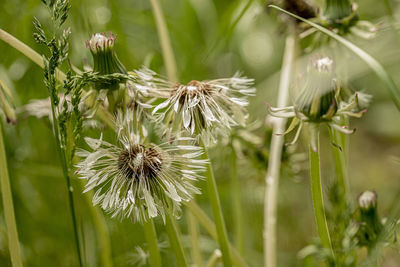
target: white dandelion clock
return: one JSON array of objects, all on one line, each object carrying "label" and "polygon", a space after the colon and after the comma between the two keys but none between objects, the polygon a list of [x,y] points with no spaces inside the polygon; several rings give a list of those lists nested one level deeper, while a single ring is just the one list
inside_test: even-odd
[{"label": "white dandelion clock", "polygon": [[160,215],[163,217],[169,208],[176,216],[180,210],[180,204],[184,201],[189,201],[194,194],[201,193],[192,183],[201,178],[200,173],[204,171],[207,160],[197,159],[203,152],[201,148],[190,144],[194,140],[190,138],[177,138],[174,144],[166,143],[158,145],[145,142],[133,132],[132,118],[133,114],[128,111],[125,115],[119,114],[116,119],[119,147],[100,139],[85,138],[92,151],[80,150],[77,154],[84,159],[77,166],[80,177],[87,180],[84,192],[94,190],[93,204],[98,205],[107,212],[111,213],[113,217],[125,218],[130,216],[134,221],[143,222]]},{"label": "white dandelion clock", "polygon": [[253,85],[254,80],[236,75],[231,78],[227,78],[204,81],[192,81],[185,85],[167,81],[159,77],[153,72],[149,70],[142,70],[137,72],[138,80],[141,87],[145,87],[148,91],[167,99],[154,108],[153,114],[157,114],[158,121],[164,121],[169,132],[178,133],[182,130],[185,130],[191,134],[197,136],[201,135],[207,139],[214,137],[218,133],[228,133],[230,128],[237,125],[244,125],[247,115],[245,107],[248,105],[247,97],[255,94],[255,89]]}]

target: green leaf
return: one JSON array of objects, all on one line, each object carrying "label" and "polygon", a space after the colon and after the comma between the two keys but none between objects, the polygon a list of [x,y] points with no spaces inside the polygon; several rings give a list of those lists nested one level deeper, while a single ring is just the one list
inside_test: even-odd
[{"label": "green leaf", "polygon": [[308,24],[316,29],[321,32],[329,36],[337,41],[350,50],[362,59],[376,74],[381,80],[385,83],[386,87],[391,95],[393,101],[399,111],[400,111],[400,91],[393,81],[391,77],[377,60],[363,50],[346,39],[323,27],[315,23],[303,18],[298,16],[283,9],[274,5],[269,5],[269,6],[289,15]]}]

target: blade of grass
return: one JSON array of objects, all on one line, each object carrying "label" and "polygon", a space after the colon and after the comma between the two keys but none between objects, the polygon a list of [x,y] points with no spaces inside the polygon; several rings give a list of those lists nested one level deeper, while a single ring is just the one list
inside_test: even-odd
[{"label": "blade of grass", "polygon": [[232,206],[234,220],[235,238],[235,245],[239,252],[244,256],[244,224],[243,220],[244,220],[243,210],[241,196],[241,187],[240,180],[238,175],[237,156],[234,146],[231,143],[231,151],[232,149],[231,158],[231,172],[232,170],[231,178]]},{"label": "blade of grass", "polygon": [[300,17],[294,14],[274,5],[269,5],[269,6],[289,15],[308,24],[323,33],[334,39],[346,47],[363,60],[372,69],[385,85],[392,97],[392,100],[396,106],[400,112],[400,92],[398,88],[393,81],[391,77],[377,60],[363,50],[346,39],[323,27],[317,24],[306,19]]},{"label": "blade of grass", "polygon": [[178,79],[176,63],[167,28],[160,4],[158,0],[150,0],[150,1],[155,19],[158,33],[162,50],[162,52],[166,68],[168,78],[172,81],[178,81]]},{"label": "blade of grass", "polygon": [[[265,266],[270,267],[276,266],[276,235],[277,213],[277,201],[280,170],[282,149],[284,140],[284,136],[281,134],[285,132],[285,127],[287,119],[283,118],[277,118],[274,124],[270,150],[270,155],[268,165],[268,171],[265,179],[266,183],[265,193],[264,210],[264,260]],[[284,107],[287,105],[289,97],[289,88],[296,44],[296,37],[293,35],[289,35],[286,40],[279,87],[277,107]]]},{"label": "blade of grass", "polygon": [[9,252],[10,250],[10,256],[13,267],[23,267],[19,243],[18,234],[14,211],[14,208],[12,196],[12,192],[8,173],[7,160],[5,150],[4,140],[3,139],[2,124],[1,117],[0,120],[0,176],[1,192],[3,204],[4,214],[7,229]]}]

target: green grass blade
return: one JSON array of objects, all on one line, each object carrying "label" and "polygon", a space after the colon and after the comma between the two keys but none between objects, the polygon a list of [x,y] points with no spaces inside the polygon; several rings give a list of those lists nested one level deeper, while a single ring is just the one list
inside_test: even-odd
[{"label": "green grass blade", "polygon": [[362,59],[376,74],[381,80],[385,83],[386,87],[390,93],[393,101],[399,111],[400,111],[400,91],[393,81],[391,77],[377,60],[363,50],[346,39],[323,27],[315,23],[294,14],[274,5],[268,5],[284,13],[302,21],[313,27],[319,31],[329,36],[337,41],[346,47]]}]

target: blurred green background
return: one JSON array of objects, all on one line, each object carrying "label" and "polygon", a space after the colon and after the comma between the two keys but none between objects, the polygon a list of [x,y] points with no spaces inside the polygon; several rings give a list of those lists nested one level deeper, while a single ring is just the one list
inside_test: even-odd
[{"label": "blurred green background", "polygon": [[[177,62],[181,82],[232,76],[237,70],[256,80],[257,96],[252,98],[249,108],[251,121],[264,122],[267,113],[264,102],[275,103],[285,36],[284,25],[280,24],[277,13],[267,9],[265,1],[199,0],[161,0]],[[6,126],[6,146],[17,221],[25,266],[77,266],[65,182],[62,176],[49,121],[20,117],[18,126]],[[354,201],[362,190],[375,189],[379,197],[379,209],[382,216],[387,215],[391,208],[399,204],[400,182],[400,116],[378,78],[355,57],[350,54],[343,60],[349,69],[352,88],[373,94],[372,104],[362,119],[351,121],[357,132],[350,137],[350,163],[351,193]],[[72,7],[66,24],[71,27],[70,61],[81,69],[86,59],[91,62],[90,51],[84,46],[91,33],[111,31],[117,35],[116,51],[127,68],[133,70],[145,64],[157,72],[165,74],[159,41],[149,0],[87,0],[71,1]],[[279,266],[302,266],[296,254],[317,236],[313,215],[306,159],[296,162],[296,171],[289,161],[284,164],[280,183],[278,231]],[[258,163],[258,169],[245,155],[239,158],[239,171],[245,223],[245,257],[251,266],[263,266],[262,239],[265,162]],[[386,8],[380,1],[364,0],[358,2],[360,17],[377,24],[380,28],[375,39],[364,41],[352,39],[381,62],[400,86],[400,35],[391,30]],[[48,95],[43,82],[43,71],[17,51],[0,41],[0,77],[12,90],[18,107],[28,103],[30,99],[43,98]],[[32,20],[35,15],[46,29],[51,29],[47,10],[39,0],[0,0],[0,27],[24,42],[40,53],[46,52],[34,42]],[[114,220],[105,215],[110,232],[115,266],[137,266],[140,262],[138,246],[146,250],[141,226],[130,222]],[[81,194],[82,184],[74,177],[74,186],[80,234],[86,266],[100,266],[100,250],[85,196]],[[218,185],[230,237],[233,241],[232,193],[230,183],[230,150],[219,145],[212,152]],[[334,178],[331,148],[325,132],[322,142],[322,164],[323,184],[328,187]],[[10,266],[4,218],[0,209],[0,266]],[[207,256],[218,246],[202,230],[201,245]],[[400,256],[390,248],[383,266],[399,266]],[[165,245],[162,254],[166,267],[175,260]],[[160,240],[164,245],[167,240],[160,218],[156,222]],[[197,198],[211,217],[205,193]],[[183,235],[187,234],[185,211],[179,221]],[[306,150],[299,144],[293,153],[302,159]],[[390,1],[395,14],[399,13],[399,1]],[[298,74],[304,73],[304,66],[299,62]],[[258,129],[257,134],[264,137],[266,129]],[[205,192],[204,181],[197,184]],[[188,238],[184,242],[189,246]]]}]

